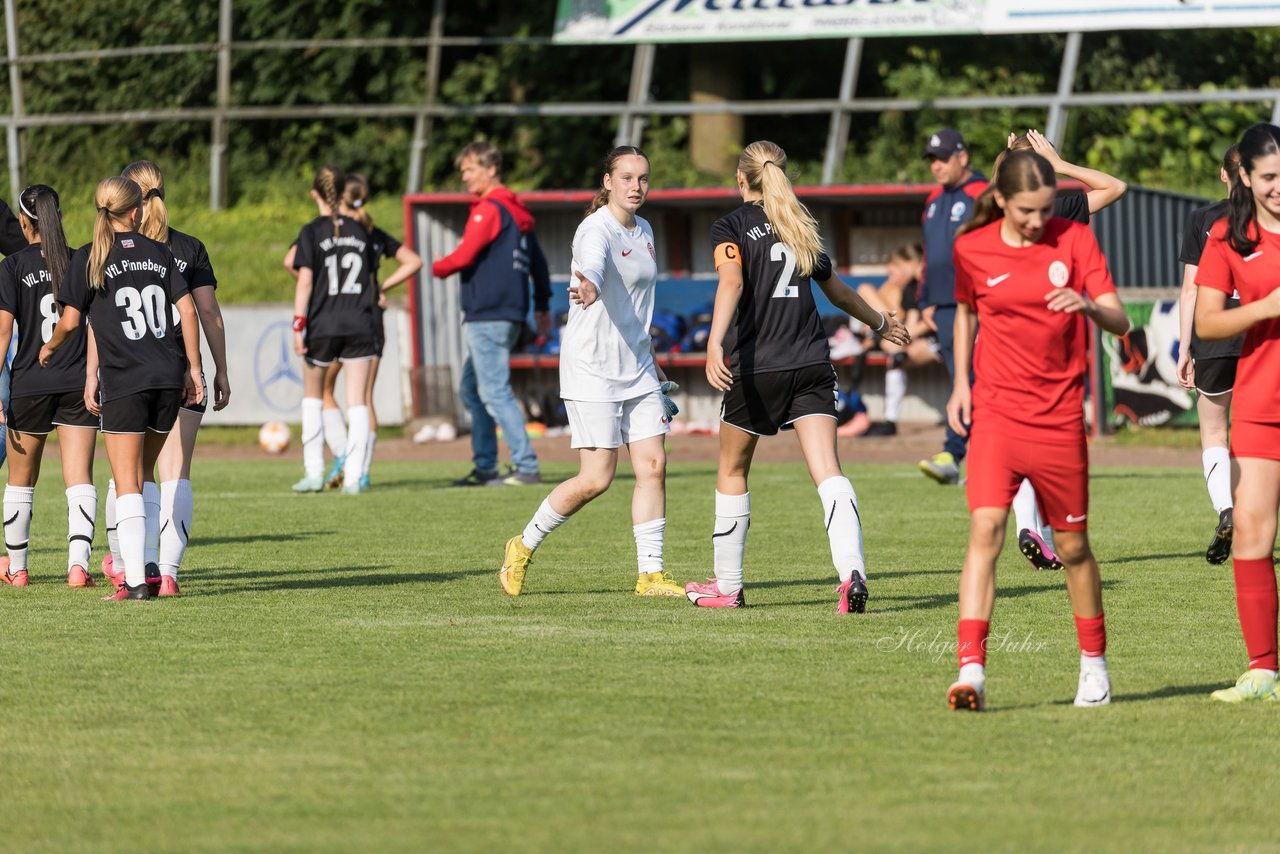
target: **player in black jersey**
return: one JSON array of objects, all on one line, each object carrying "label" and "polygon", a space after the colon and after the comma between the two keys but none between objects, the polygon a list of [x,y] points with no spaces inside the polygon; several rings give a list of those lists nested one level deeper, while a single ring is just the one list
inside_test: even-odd
[{"label": "player in black jersey", "polygon": [[297,272],[294,321],[295,349],[305,360],[302,414],[304,477],[292,488],[298,492],[318,492],[324,488],[322,398],[325,370],[337,360],[345,365],[349,423],[343,492],[359,494],[371,421],[364,397],[371,365],[378,352],[373,316],[375,300],[371,287],[374,264],[372,242],[365,228],[353,218],[341,216],[340,202],[346,178],[336,166],[324,166],[318,172],[311,191],[320,215],[301,229],[293,262]]},{"label": "player in black jersey", "polygon": [[[385,344],[384,315],[388,292],[416,275],[424,264],[418,254],[375,225],[366,206],[370,192],[366,178],[356,173],[347,176],[340,209],[343,215],[353,218],[362,225],[370,237],[372,267],[370,279],[371,286],[378,289],[374,292],[374,326],[377,354],[371,363],[364,398],[370,417],[370,430],[360,484],[361,489],[368,489],[370,482],[369,471],[377,441],[377,418],[373,398],[373,390]],[[384,258],[396,260],[398,267],[385,281],[379,282],[380,265]],[[331,368],[326,377],[327,393],[331,394],[336,379]]]},{"label": "player in black jersey", "polygon": [[[180,595],[177,576],[189,537],[193,512],[190,471],[196,436],[208,403],[207,399],[198,404],[185,404],[179,411],[176,430],[172,430],[158,459],[155,472],[146,472],[142,492],[149,516],[157,512],[160,521],[158,542],[147,540],[144,562],[158,564],[161,575],[160,596]],[[155,241],[168,245],[192,297],[214,362],[213,403],[215,411],[226,407],[230,397],[223,318],[215,293],[217,281],[205,247],[199,239],[169,227],[163,174],[153,162],[143,160],[126,166],[121,175],[136,182],[143,192],[143,206],[139,232]],[[103,573],[118,586],[121,580],[114,567],[119,550],[115,519],[115,490],[113,481],[108,486],[106,513],[109,553],[103,557]],[[181,339],[180,319],[175,308],[173,315],[173,331],[180,354],[186,354]]]},{"label": "player in black jersey", "polygon": [[6,413],[9,472],[4,497],[5,540],[9,556],[3,559],[5,584],[26,586],[28,578],[28,547],[34,495],[47,435],[57,429],[68,510],[68,587],[94,586],[88,567],[97,511],[97,495],[92,476],[97,420],[84,406],[86,332],[78,327],[47,367],[41,368],[38,359],[41,346],[51,338],[59,317],[57,300],[68,269],[70,253],[62,227],[58,194],[47,185],[32,185],[19,196],[21,228],[30,244],[0,263],[0,354],[8,351],[15,321],[18,327],[18,345],[12,367],[12,394]]},{"label": "player in black jersey", "polygon": [[[68,275],[56,298],[63,307],[62,316],[38,358],[45,368],[87,315],[85,400],[88,411],[98,414],[116,487],[116,524],[125,582],[111,599],[148,599],[160,592],[159,566],[145,564],[145,542],[159,532],[158,504],[150,514],[142,496],[143,473],[152,471],[181,405],[203,401],[198,320],[192,300],[170,249],[136,231],[144,199],[139,185],[126,177],[110,177],[99,184],[95,198],[97,210],[92,243],[80,248],[71,259]],[[179,312],[187,370],[172,332],[171,310],[175,304]]]},{"label": "player in black jersey", "polygon": [[[1233,506],[1230,454],[1228,448],[1228,428],[1233,385],[1245,335],[1225,340],[1205,341],[1195,333],[1194,320],[1198,291],[1195,279],[1212,224],[1228,214],[1228,201],[1224,200],[1194,209],[1187,219],[1178,259],[1185,265],[1180,297],[1180,342],[1177,369],[1180,384],[1185,388],[1198,390],[1197,411],[1201,438],[1203,473],[1211,502],[1219,520],[1206,552],[1206,561],[1215,565],[1224,563],[1230,555],[1233,535]],[[1225,151],[1219,177],[1229,188],[1240,172],[1239,146],[1233,144]],[[1224,304],[1227,309],[1238,307],[1240,301],[1233,297]]]},{"label": "player in black jersey", "polygon": [[787,427],[794,428],[820,498],[834,562],[840,578],[838,612],[864,611],[867,597],[860,522],[853,485],[842,474],[835,444],[837,381],[810,284],[811,277],[835,305],[896,344],[911,340],[901,320],[874,310],[834,274],[830,259],[823,253],[817,223],[796,197],[786,173],[786,155],[778,145],[763,140],[749,145],[740,156],[736,178],[744,204],[712,225],[711,236],[719,282],[707,348],[707,377],[712,386],[724,391],[716,497],[716,523],[713,535],[716,578],[685,586],[693,604],[708,607],[742,607],[742,559],[751,514],[747,478],[757,440]]}]

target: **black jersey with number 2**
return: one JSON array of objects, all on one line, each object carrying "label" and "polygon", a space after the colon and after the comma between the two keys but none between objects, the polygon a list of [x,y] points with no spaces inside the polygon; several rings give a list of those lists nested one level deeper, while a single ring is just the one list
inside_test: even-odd
[{"label": "black jersey with number 2", "polygon": [[50,339],[60,316],[42,246],[33,244],[5,258],[0,264],[0,309],[9,312],[16,320],[18,346],[13,360],[11,394],[15,397],[56,394],[83,389],[85,381],[85,333],[82,324],[53,356],[48,367],[41,369],[38,362],[39,351]]},{"label": "black jersey with number 2", "polygon": [[825,253],[820,253],[817,266],[810,276],[798,272],[795,253],[777,239],[760,203],[748,202],[712,224],[711,237],[716,269],[725,263],[740,263],[743,273],[743,289],[735,320],[726,341],[731,371],[735,375],[780,371],[829,362],[829,346],[816,308],[810,278],[824,281],[832,276],[832,265]]},{"label": "black jersey with number 2", "polygon": [[90,288],[88,266],[91,244],[79,248],[74,255],[58,301],[87,315],[97,346],[102,401],[110,401],[146,390],[184,387],[184,358],[179,354],[171,320],[171,306],[188,292],[169,247],[134,232],[115,233],[114,245],[108,256],[104,274],[105,286],[102,290]]},{"label": "black jersey with number 2", "polygon": [[[1227,216],[1229,207],[1226,199],[1193,209],[1189,215],[1185,227],[1178,260],[1185,264],[1198,266],[1209,236],[1209,231],[1216,221]],[[1230,339],[1207,341],[1199,338],[1193,328],[1190,356],[1197,359],[1222,358],[1240,358],[1245,335]],[[1233,296],[1226,301],[1226,308],[1239,307],[1239,299]]]},{"label": "black jersey with number 2", "polygon": [[373,335],[373,309],[377,295],[371,293],[372,274],[376,264],[369,235],[359,223],[347,217],[338,218],[339,234],[335,237],[332,220],[327,217],[318,217],[302,228],[297,241],[294,263],[295,269],[310,268],[313,272],[313,283],[306,320],[306,333],[309,338]]}]

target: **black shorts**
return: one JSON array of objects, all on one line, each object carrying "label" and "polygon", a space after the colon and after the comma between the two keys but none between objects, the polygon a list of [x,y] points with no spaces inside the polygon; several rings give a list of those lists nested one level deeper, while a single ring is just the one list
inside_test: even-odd
[{"label": "black shorts", "polygon": [[1197,391],[1206,396],[1217,396],[1230,392],[1233,388],[1236,375],[1238,359],[1231,357],[1215,357],[1211,358],[1196,359],[1194,364],[1195,382]]},{"label": "black shorts", "polygon": [[374,333],[376,352],[376,358],[381,359],[384,351],[386,338],[385,333],[385,322],[384,320],[385,312],[381,310],[376,310]]},{"label": "black shorts", "polygon": [[12,398],[7,413],[8,427],[15,432],[37,435],[46,435],[59,426],[98,428],[98,418],[88,411],[84,404],[83,390],[43,395],[32,395]]},{"label": "black shorts", "polygon": [[375,358],[378,354],[378,348],[373,333],[363,335],[354,335],[311,338],[306,339],[307,352],[304,358],[307,363],[315,366],[326,367],[335,361],[362,360]]},{"label": "black shorts", "polygon": [[[201,383],[203,390],[203,395],[200,404],[190,404],[182,403],[179,407],[183,410],[203,415],[207,409],[209,389],[208,384],[203,371],[201,373]],[[185,401],[185,393],[183,398]]]},{"label": "black shorts", "polygon": [[834,367],[827,363],[804,367],[797,370],[749,374],[736,378],[730,390],[725,393],[721,416],[722,421],[752,434],[770,436],[789,426],[795,421],[806,416],[821,415],[835,419],[839,389]]},{"label": "black shorts", "polygon": [[103,433],[142,434],[149,430],[158,433],[167,433],[173,428],[184,394],[182,390],[169,388],[147,390],[101,403],[101,429]]}]

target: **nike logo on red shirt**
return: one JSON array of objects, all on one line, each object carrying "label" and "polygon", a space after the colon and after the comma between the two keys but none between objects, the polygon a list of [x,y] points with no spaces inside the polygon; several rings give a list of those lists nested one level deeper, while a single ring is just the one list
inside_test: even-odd
[{"label": "nike logo on red shirt", "polygon": [[993,278],[987,278],[986,283],[988,287],[993,287],[1008,279],[1011,275],[1011,273],[1007,273]]},{"label": "nike logo on red shirt", "polygon": [[628,250],[624,250],[621,254],[623,257],[627,257],[633,250],[629,249]]}]

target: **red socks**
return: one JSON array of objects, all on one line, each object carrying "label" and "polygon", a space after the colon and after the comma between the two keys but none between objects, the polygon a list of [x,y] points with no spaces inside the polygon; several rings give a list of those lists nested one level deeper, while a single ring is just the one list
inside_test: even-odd
[{"label": "red socks", "polygon": [[959,666],[963,667],[967,664],[977,664],[985,666],[986,652],[986,642],[989,631],[989,621],[969,619],[959,619],[957,633],[958,639],[957,654]]},{"label": "red socks", "polygon": [[1106,649],[1106,633],[1103,613],[1097,616],[1092,618],[1074,617],[1077,632],[1078,642],[1081,654],[1088,657],[1100,657],[1105,655]]},{"label": "red socks", "polygon": [[1238,614],[1251,669],[1279,670],[1277,651],[1277,583],[1273,558],[1266,557],[1255,559],[1233,559],[1233,566]]}]

